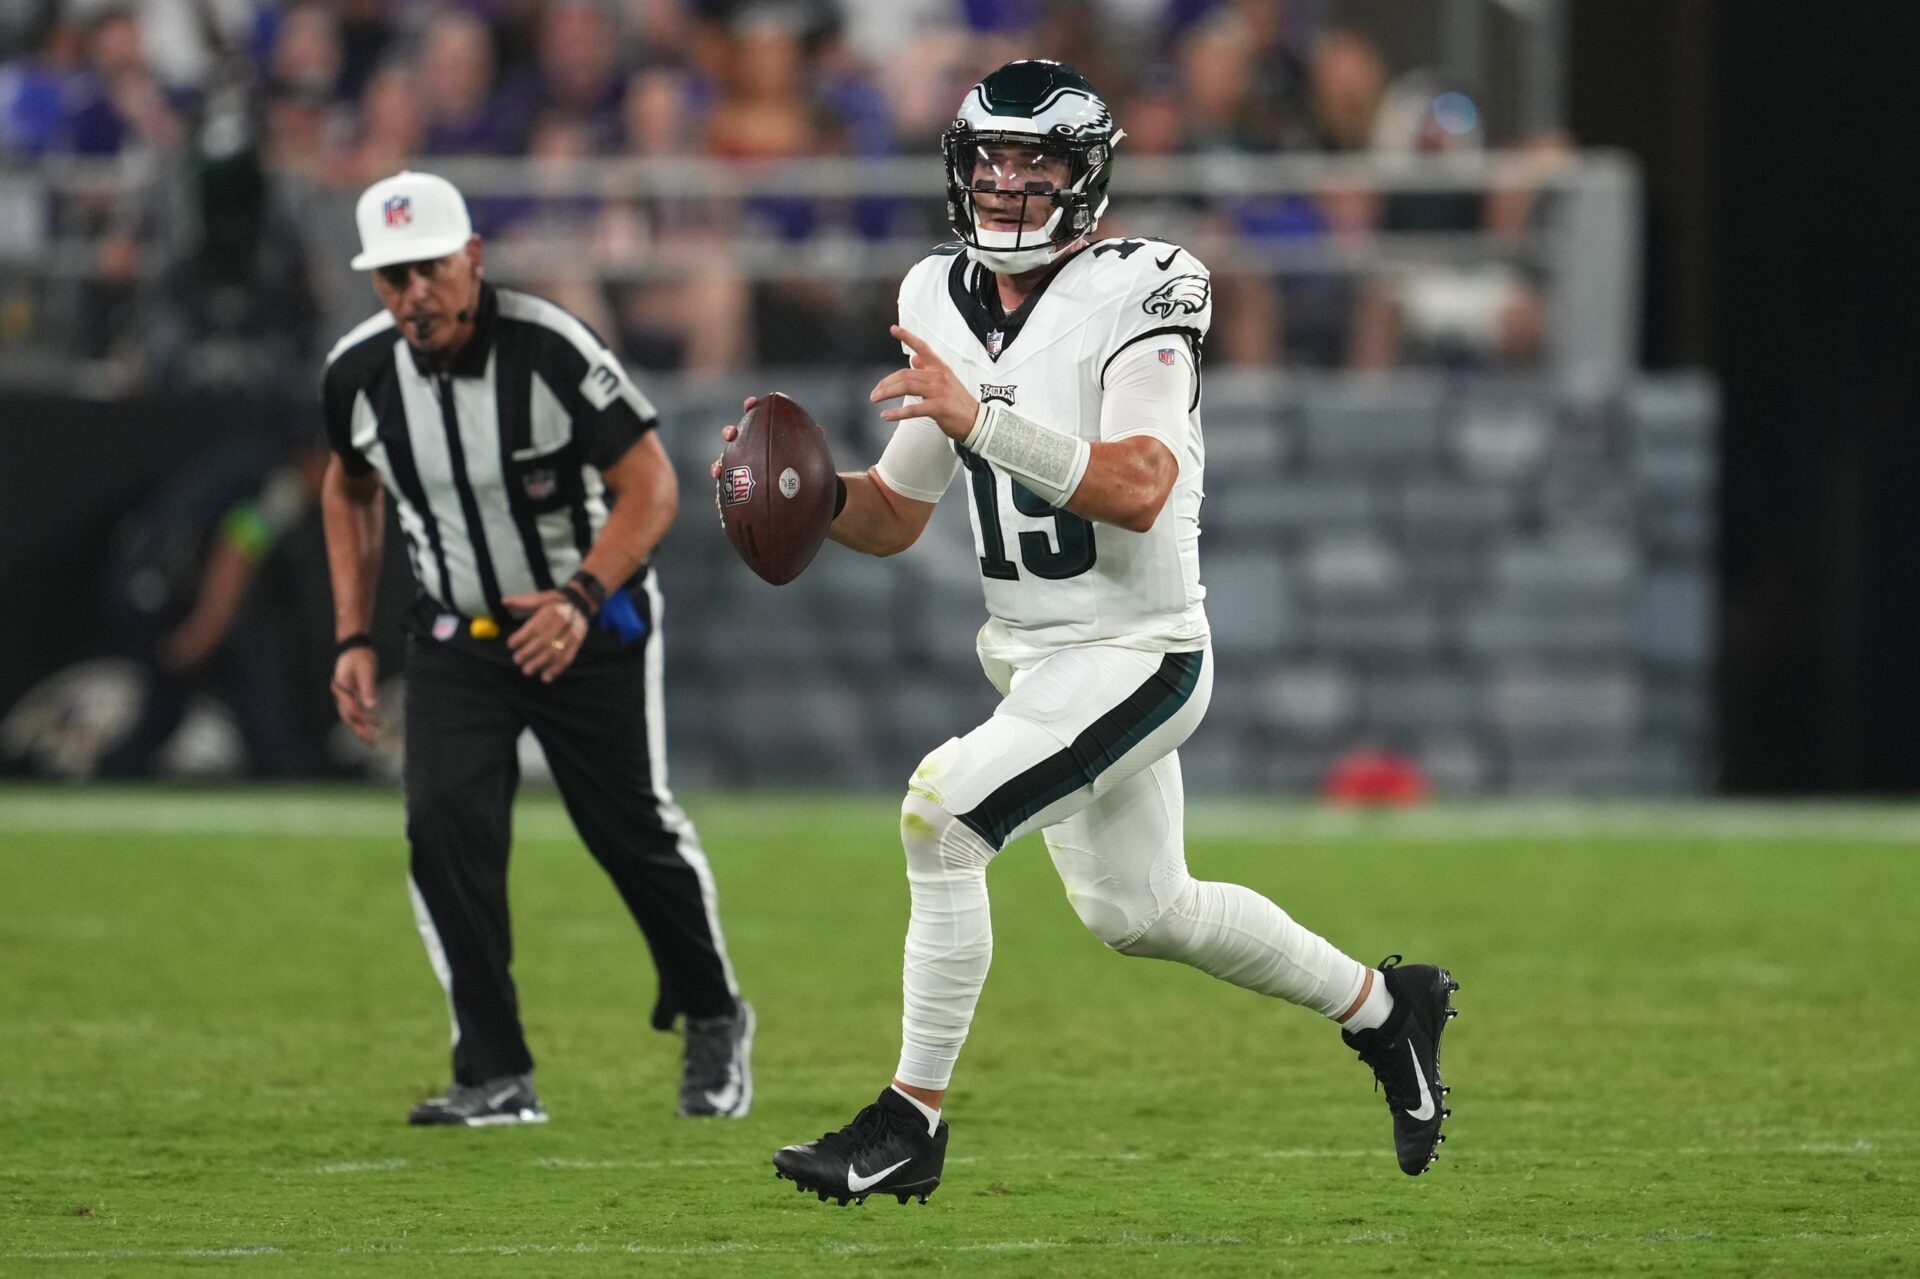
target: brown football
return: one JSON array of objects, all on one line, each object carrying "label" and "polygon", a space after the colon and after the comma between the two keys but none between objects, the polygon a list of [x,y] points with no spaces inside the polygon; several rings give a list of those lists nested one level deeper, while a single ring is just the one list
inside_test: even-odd
[{"label": "brown football", "polygon": [[781,585],[794,580],[816,555],[834,518],[836,475],[824,431],[799,404],[783,394],[763,395],[738,423],[738,435],[722,451],[716,496],[724,529],[739,555],[754,572],[770,584]]}]

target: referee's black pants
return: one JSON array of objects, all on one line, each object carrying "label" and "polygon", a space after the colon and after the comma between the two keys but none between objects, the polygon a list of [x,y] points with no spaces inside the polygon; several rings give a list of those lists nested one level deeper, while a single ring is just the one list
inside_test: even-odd
[{"label": "referee's black pants", "polygon": [[615,885],[647,941],[660,981],[651,1024],[665,1030],[678,1014],[701,1017],[730,1014],[737,994],[721,933],[712,879],[692,825],[672,801],[651,745],[665,742],[661,722],[660,636],[654,631],[624,649],[596,630],[572,667],[549,685],[516,670],[504,639],[474,640],[462,633],[437,641],[418,626],[410,638],[406,707],[405,789],[415,911],[430,959],[447,992],[454,1020],[453,1076],[465,1085],[532,1070],[511,975],[512,943],[506,890],[512,801],[519,778],[515,741],[527,726],[537,735],[576,829]]}]

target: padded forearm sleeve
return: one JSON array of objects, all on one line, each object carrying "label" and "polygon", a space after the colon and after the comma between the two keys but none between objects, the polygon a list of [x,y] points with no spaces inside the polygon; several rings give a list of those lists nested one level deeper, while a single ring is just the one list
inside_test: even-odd
[{"label": "padded forearm sleeve", "polygon": [[1023,417],[1002,403],[984,402],[971,432],[964,442],[964,447],[1020,480],[1025,487],[1054,506],[1064,506],[1085,475],[1091,452],[1088,442]]}]

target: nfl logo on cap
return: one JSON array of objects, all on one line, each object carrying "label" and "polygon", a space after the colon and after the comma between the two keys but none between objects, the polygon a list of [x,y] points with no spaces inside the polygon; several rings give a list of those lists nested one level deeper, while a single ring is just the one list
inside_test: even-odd
[{"label": "nfl logo on cap", "polygon": [[457,189],[442,177],[405,170],[368,187],[357,201],[355,214],[362,250],[350,263],[355,270],[373,270],[395,264],[436,260],[466,247],[473,233],[467,205]]}]

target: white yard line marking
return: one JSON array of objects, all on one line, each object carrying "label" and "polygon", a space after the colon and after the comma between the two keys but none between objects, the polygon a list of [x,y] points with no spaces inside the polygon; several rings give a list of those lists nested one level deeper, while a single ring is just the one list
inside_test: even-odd
[{"label": "white yard line marking", "polygon": [[[830,1242],[813,1246],[732,1240],[680,1245],[629,1242],[624,1244],[577,1243],[472,1245],[437,1249],[398,1244],[344,1246],[328,1250],[252,1245],[166,1249],[27,1250],[0,1252],[0,1261],[128,1261],[285,1256],[302,1257],[411,1256],[415,1257],[613,1255],[684,1257],[728,1255],[863,1257],[920,1254],[978,1254],[1120,1248],[1219,1247],[1261,1247],[1263,1242],[1234,1235],[1124,1234],[1094,1238],[1042,1238],[943,1243]],[[1664,1230],[1633,1236],[1618,1236],[1605,1231],[1512,1236],[1560,1246],[1624,1245],[1650,1248],[1720,1239],[1719,1232]],[[1912,1231],[1883,1231],[1863,1233],[1800,1231],[1786,1233],[1737,1236],[1742,1245],[1803,1241],[1855,1243],[1914,1239]],[[1359,1233],[1327,1243],[1401,1245],[1406,1239],[1398,1231]],[[1263,1246],[1298,1251],[1300,1242],[1274,1239]]]},{"label": "white yard line marking", "polygon": [[324,1164],[311,1170],[314,1174],[325,1175],[371,1173],[391,1172],[404,1170],[409,1167],[409,1161],[402,1157],[372,1162],[344,1162]]},{"label": "white yard line marking", "polygon": [[949,1244],[931,1243],[826,1242],[818,1245],[770,1245],[741,1239],[682,1245],[640,1243],[610,1244],[589,1243],[468,1245],[444,1248],[425,1248],[400,1244],[345,1246],[329,1250],[284,1249],[266,1245],[246,1245],[222,1248],[76,1250],[0,1252],[0,1260],[35,1261],[114,1261],[286,1255],[337,1256],[403,1255],[427,1257],[596,1255],[703,1256],[737,1254],[848,1256],[887,1255],[922,1253],[978,1253],[1105,1248],[1241,1246],[1247,1241],[1236,1235],[1157,1235],[1128,1232],[1100,1238],[1049,1238],[982,1241]]},{"label": "white yard line marking", "polygon": [[[1338,811],[1308,803],[1202,797],[1189,806],[1187,828],[1192,837],[1280,844],[1321,841],[1389,843],[1488,840],[1552,842],[1600,837],[1646,841],[1837,839],[1862,843],[1920,845],[1920,806],[1908,804],[1723,801],[1468,802],[1393,811]],[[400,841],[403,837],[403,800],[396,790],[348,789],[332,792],[253,790],[169,792],[164,790],[94,787],[82,789],[0,785],[0,832],[127,832],[353,837]],[[821,806],[821,797],[714,794],[693,797],[686,806],[698,822],[738,836],[791,831],[795,811]],[[516,835],[531,840],[576,838],[564,812],[551,794],[532,791],[517,807]],[[893,801],[855,793],[832,802],[836,813],[869,805],[881,824]]]},{"label": "white yard line marking", "polygon": [[[1728,1145],[1582,1147],[1579,1158],[1643,1158],[1651,1154],[1673,1158],[1773,1158],[1783,1153],[1838,1158],[1912,1159],[1911,1134],[1890,1133],[1875,1141],[1868,1139]],[[762,1170],[765,1161],[757,1156],[734,1158],[589,1159],[541,1156],[526,1166],[545,1172],[650,1172],[711,1169]],[[1359,1148],[1277,1148],[1177,1152],[1181,1162],[1233,1164],[1250,1159],[1285,1161],[1391,1159],[1385,1143]],[[956,1155],[946,1161],[952,1166],[1054,1165],[1064,1163],[1147,1163],[1166,1157],[1154,1152],[1132,1150],[1118,1152],[1010,1151],[989,1155]],[[436,1176],[448,1166],[440,1162],[395,1158],[375,1161],[350,1161],[298,1167],[258,1166],[245,1170],[252,1175],[271,1177],[405,1173]],[[42,1169],[0,1166],[0,1179],[136,1180],[167,1175],[168,1170],[130,1167],[108,1169],[74,1166]],[[1569,1157],[1564,1151],[1461,1145],[1457,1154],[1485,1162],[1527,1162],[1547,1168],[1562,1167]]]},{"label": "white yard line marking", "polygon": [[42,1261],[90,1260],[136,1260],[237,1257],[283,1255],[282,1248],[264,1245],[220,1248],[196,1248],[173,1250],[142,1250],[132,1249],[41,1251],[21,1251],[0,1253],[0,1259]]}]

